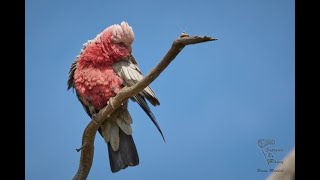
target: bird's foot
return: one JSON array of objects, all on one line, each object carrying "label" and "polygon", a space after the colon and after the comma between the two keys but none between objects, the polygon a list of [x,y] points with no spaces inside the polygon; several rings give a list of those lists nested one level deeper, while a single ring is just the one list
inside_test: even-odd
[{"label": "bird's foot", "polygon": [[90,112],[92,121],[97,125],[98,125],[97,121],[96,123],[97,115],[95,108],[92,104],[91,102],[91,98],[89,97],[87,97],[88,106],[89,112]]},{"label": "bird's foot", "polygon": [[100,125],[96,122],[97,117],[98,117],[97,113],[93,113],[95,114],[92,114],[91,119],[96,125]]},{"label": "bird's foot", "polygon": [[112,108],[115,109],[113,104],[114,100],[114,97],[110,97],[108,103],[109,106],[110,104]]}]

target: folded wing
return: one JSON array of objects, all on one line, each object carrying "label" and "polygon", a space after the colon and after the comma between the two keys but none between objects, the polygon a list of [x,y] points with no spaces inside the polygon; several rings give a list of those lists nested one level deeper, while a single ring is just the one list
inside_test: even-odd
[{"label": "folded wing", "polygon": [[[131,86],[139,82],[143,77],[132,55],[132,58],[125,60],[117,62],[118,63],[113,64],[113,68],[117,75],[123,79],[125,87],[126,86]],[[159,125],[157,122],[155,117],[149,107],[145,99],[146,99],[154,106],[161,105],[152,89],[148,86],[147,87],[136,95],[131,98],[133,101],[137,102],[149,117],[155,125],[160,133],[163,139],[165,140],[163,134]]]}]

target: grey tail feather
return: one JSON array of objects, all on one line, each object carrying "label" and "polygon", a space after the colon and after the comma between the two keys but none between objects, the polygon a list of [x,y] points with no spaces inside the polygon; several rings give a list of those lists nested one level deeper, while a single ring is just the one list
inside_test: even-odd
[{"label": "grey tail feather", "polygon": [[111,148],[110,142],[106,144],[108,145],[109,158],[111,170],[114,173],[119,171],[119,170],[127,168],[129,166],[135,166],[139,164],[139,159],[135,144],[131,135],[129,135],[125,134],[122,130],[119,131],[120,141],[119,148],[117,151],[113,151],[112,146]]},{"label": "grey tail feather", "polygon": [[156,119],[149,107],[145,99],[139,95],[137,95],[133,97],[140,106],[152,121],[160,133],[165,143],[166,141],[163,134],[161,129],[157,121],[156,120]]}]

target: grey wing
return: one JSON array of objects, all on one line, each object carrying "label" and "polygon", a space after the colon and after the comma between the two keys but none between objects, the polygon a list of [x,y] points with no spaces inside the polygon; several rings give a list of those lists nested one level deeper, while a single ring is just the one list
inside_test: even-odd
[{"label": "grey wing", "polygon": [[68,87],[67,90],[71,89],[69,88],[74,88],[74,74],[77,67],[76,64],[77,66],[77,60],[76,60],[72,63],[71,67],[69,71],[69,75],[67,83]]},{"label": "grey wing", "polygon": [[[113,67],[114,70],[120,78],[121,77],[124,81],[124,85],[129,86],[131,86],[139,82],[143,77],[137,65],[131,62],[131,61],[125,60],[127,61],[120,61],[114,64]],[[154,106],[160,105],[160,103],[157,98],[155,94],[152,89],[148,86],[138,94],[145,98]]]},{"label": "grey wing", "polygon": [[[74,83],[74,74],[77,68],[77,60],[75,60],[72,64],[70,69],[69,71],[69,75],[67,83],[68,87],[67,90],[72,89],[70,88],[75,88]],[[86,112],[89,116],[90,117],[91,117],[94,110],[93,109],[92,107],[90,111],[90,107],[86,106],[83,101],[81,97],[78,94],[77,90],[76,89],[76,94],[78,99],[81,103]]]},{"label": "grey wing", "polygon": [[[129,61],[131,60],[126,60],[120,61],[114,64],[113,63],[113,68],[117,75],[123,79],[124,83],[124,85],[129,86],[131,86],[139,82],[143,77],[133,57],[134,62]],[[145,89],[138,94],[132,97],[131,99],[139,104],[141,108],[142,108],[152,121],[155,125],[160,133],[163,139],[165,140],[163,134],[159,125],[156,120],[156,119],[148,105],[145,99],[146,98],[153,106],[161,105],[152,89],[148,86]]]}]

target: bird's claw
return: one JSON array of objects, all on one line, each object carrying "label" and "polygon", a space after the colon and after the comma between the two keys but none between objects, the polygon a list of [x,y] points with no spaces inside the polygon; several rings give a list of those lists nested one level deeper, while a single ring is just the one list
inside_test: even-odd
[{"label": "bird's claw", "polygon": [[95,114],[92,114],[91,119],[97,126],[98,124],[96,121],[96,120],[98,116],[97,113],[93,113]]},{"label": "bird's claw", "polygon": [[112,108],[115,109],[113,104],[114,98],[115,97],[110,97],[108,103],[109,106],[110,104]]}]

